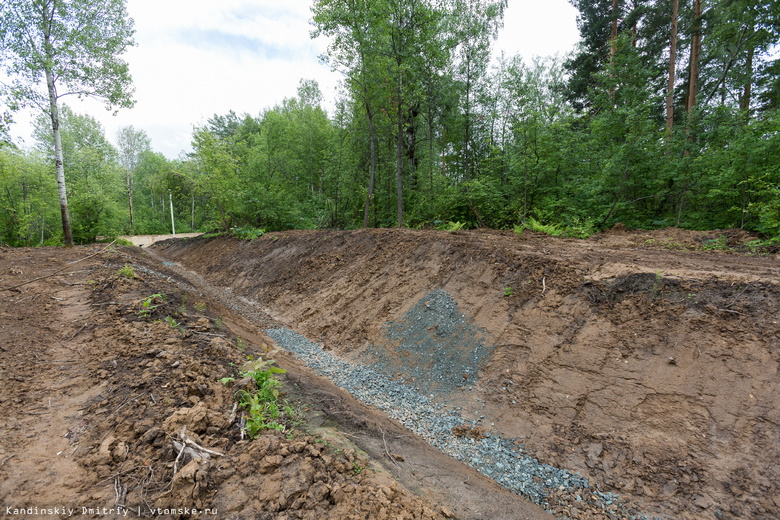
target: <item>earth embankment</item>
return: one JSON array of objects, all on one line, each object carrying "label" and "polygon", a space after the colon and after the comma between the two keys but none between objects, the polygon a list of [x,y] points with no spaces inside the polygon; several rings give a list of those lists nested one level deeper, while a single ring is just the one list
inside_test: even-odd
[{"label": "earth embankment", "polygon": [[162,243],[156,251],[260,306],[282,324],[345,359],[368,364],[428,392],[440,402],[473,421],[474,432],[521,440],[524,450],[545,463],[580,473],[602,489],[639,502],[646,512],[672,518],[780,518],[780,412],[775,405],[780,395],[780,264],[775,256],[756,257],[720,250],[742,237],[739,232],[700,234],[675,230],[643,233],[618,230],[584,241],[555,239],[531,233],[479,232],[456,233],[398,230],[275,233],[247,243],[229,239],[200,239]]}]

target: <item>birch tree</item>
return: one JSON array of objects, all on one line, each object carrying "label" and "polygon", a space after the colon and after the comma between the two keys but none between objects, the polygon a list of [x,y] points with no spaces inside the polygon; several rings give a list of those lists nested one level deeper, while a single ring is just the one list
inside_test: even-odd
[{"label": "birch tree", "polygon": [[93,98],[103,101],[109,110],[132,106],[133,87],[128,65],[120,56],[133,44],[133,20],[128,16],[125,0],[105,0],[99,3],[89,0],[7,0],[0,3],[0,58],[9,80],[1,86],[12,108],[35,107],[47,114],[50,119],[54,138],[55,164],[65,245],[72,246],[73,242],[68,206],[60,129],[59,100],[64,97]]}]

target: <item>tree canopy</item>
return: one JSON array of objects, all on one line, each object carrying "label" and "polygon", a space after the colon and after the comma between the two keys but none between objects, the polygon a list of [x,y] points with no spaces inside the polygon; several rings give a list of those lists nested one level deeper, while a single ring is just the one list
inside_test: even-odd
[{"label": "tree canopy", "polygon": [[[767,0],[609,0],[571,3],[579,10],[580,45],[568,56],[524,60],[518,56],[490,57],[493,38],[503,22],[504,0],[317,0],[312,5],[313,34],[330,38],[325,61],[344,78],[332,113],[326,113],[318,84],[305,78],[289,98],[256,114],[217,113],[193,132],[193,153],[174,162],[150,150],[146,140],[111,148],[94,122],[63,108],[61,149],[73,182],[66,194],[72,197],[80,242],[113,231],[152,233],[170,229],[171,202],[176,220],[188,223],[191,230],[228,230],[380,226],[447,227],[452,222],[468,227],[547,226],[573,236],[585,236],[620,222],[629,227],[741,228],[763,233],[768,241],[780,242],[780,26],[780,3]],[[16,245],[62,240],[52,228],[52,182],[45,162],[53,156],[53,132],[36,153],[0,147],[0,201],[7,210],[0,222],[0,240]],[[142,131],[129,128],[129,135],[144,136]]]}]

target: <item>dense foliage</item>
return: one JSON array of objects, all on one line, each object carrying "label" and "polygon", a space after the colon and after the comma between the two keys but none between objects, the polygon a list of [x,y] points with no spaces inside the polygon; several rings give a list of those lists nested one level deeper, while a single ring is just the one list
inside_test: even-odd
[{"label": "dense foliage", "polygon": [[[128,161],[108,144],[95,120],[63,111],[63,145],[77,242],[131,230],[130,205],[136,233],[168,232],[171,200],[178,230],[230,230],[379,226],[439,226],[452,221],[471,227],[550,226],[580,236],[623,222],[628,227],[746,228],[780,240],[780,61],[778,55],[780,3],[767,0],[627,0],[571,1],[580,11],[581,44],[568,58],[538,58],[529,63],[516,56],[501,56],[488,67],[491,42],[502,23],[506,0],[314,0],[312,9],[316,35],[329,36],[328,63],[345,77],[332,115],[322,109],[322,95],[314,81],[301,80],[297,95],[257,115],[217,114],[193,133],[193,153],[173,162],[143,146]],[[18,245],[57,242],[57,204],[47,137],[41,134],[39,152],[21,152],[7,145],[0,150],[0,241]],[[679,16],[672,38],[672,12]]]}]

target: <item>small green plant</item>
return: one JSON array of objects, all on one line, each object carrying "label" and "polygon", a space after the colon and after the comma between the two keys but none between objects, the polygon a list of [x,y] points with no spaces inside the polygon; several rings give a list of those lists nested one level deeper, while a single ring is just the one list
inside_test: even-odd
[{"label": "small green plant", "polygon": [[134,244],[130,241],[126,239],[121,238],[117,238],[114,243],[118,246],[121,246],[134,247]]},{"label": "small green plant", "polygon": [[504,290],[504,296],[507,297],[511,297],[513,294],[513,288],[511,287],[506,287]]},{"label": "small green plant", "polygon": [[352,466],[352,471],[354,476],[356,476],[363,472],[364,468],[363,467],[359,465],[357,461],[353,461]]},{"label": "small green plant", "polygon": [[585,239],[592,235],[596,232],[593,221],[589,219],[582,220],[578,218],[574,218],[569,225],[553,224],[543,224],[532,217],[530,217],[520,225],[514,225],[514,230],[517,235],[521,235],[525,229],[555,237],[567,237]]},{"label": "small green plant", "polygon": [[207,306],[205,302],[196,302],[194,306],[196,310],[197,311],[201,313],[205,311]]},{"label": "small green plant", "polygon": [[220,379],[220,381],[223,385],[227,385],[236,381],[235,377],[229,376],[228,377],[224,377]]},{"label": "small green plant", "polygon": [[144,317],[150,316],[153,310],[161,305],[165,302],[166,298],[164,293],[157,293],[149,296],[143,299],[140,304],[139,316]]},{"label": "small green plant", "polygon": [[456,233],[461,230],[466,226],[466,223],[456,222],[449,221],[445,223],[444,221],[438,220],[434,222],[434,224],[438,230],[442,230],[447,231],[451,233]]},{"label": "small green plant", "polygon": [[129,279],[133,279],[137,278],[134,268],[130,264],[126,264],[117,271],[118,276],[123,276]]},{"label": "small green plant", "polygon": [[222,328],[222,321],[221,317],[217,316],[214,321],[215,327],[217,330],[221,330]]},{"label": "small green plant", "polygon": [[241,227],[231,229],[231,234],[236,238],[243,240],[251,241],[265,234],[265,230],[246,225]]},{"label": "small green plant", "polygon": [[717,250],[727,250],[728,248],[727,237],[724,235],[720,235],[718,238],[710,240],[705,241],[702,248],[706,251]]},{"label": "small green plant", "polygon": [[[285,430],[284,420],[287,415],[287,408],[281,409],[278,402],[281,383],[275,376],[286,372],[285,370],[274,366],[275,361],[271,359],[263,359],[260,355],[256,358],[249,356],[249,360],[242,373],[242,377],[250,377],[254,380],[257,390],[251,392],[244,390],[239,391],[239,403],[247,412],[245,430],[251,439],[257,437],[260,431],[267,429]],[[278,350],[273,350],[269,354],[274,354]]]},{"label": "small green plant", "polygon": [[237,348],[241,351],[245,351],[247,347],[247,345],[245,341],[241,338],[237,338],[236,342]]},{"label": "small green plant", "polygon": [[180,323],[178,323],[175,319],[170,316],[166,316],[165,320],[171,327],[178,330],[180,327]]}]

